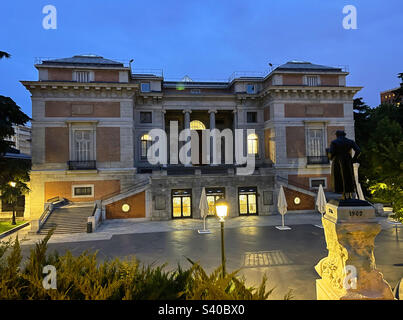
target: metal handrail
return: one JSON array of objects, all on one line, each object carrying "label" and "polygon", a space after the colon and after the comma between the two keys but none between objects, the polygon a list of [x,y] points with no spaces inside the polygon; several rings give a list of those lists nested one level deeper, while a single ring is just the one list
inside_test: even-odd
[{"label": "metal handrail", "polygon": [[289,180],[280,176],[276,176],[276,180],[282,180],[283,182],[287,182],[287,184],[292,185],[296,187],[298,187],[305,190],[308,189],[310,189],[310,187],[308,186],[297,183],[296,183],[293,181],[290,182]]},{"label": "metal handrail", "polygon": [[151,182],[147,179],[142,180],[144,181],[139,181],[139,182],[125,189],[113,192],[109,194],[103,196],[99,199],[102,201],[106,200],[114,196],[134,190],[142,186],[144,186],[150,183]]}]

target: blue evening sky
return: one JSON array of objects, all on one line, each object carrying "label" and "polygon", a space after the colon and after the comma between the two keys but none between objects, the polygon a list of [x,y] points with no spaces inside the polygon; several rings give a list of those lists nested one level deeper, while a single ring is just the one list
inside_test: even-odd
[{"label": "blue evening sky", "polygon": [[[27,114],[31,115],[30,93],[19,83],[19,80],[37,80],[37,70],[33,67],[35,57],[70,57],[76,54],[93,53],[107,58],[127,60],[134,58],[134,68],[162,68],[167,77],[180,77],[185,75],[201,79],[226,79],[235,71],[263,71],[268,68],[268,63],[281,64],[291,60],[302,60],[325,65],[348,65],[350,74],[347,81],[348,85],[365,87],[356,97],[362,97],[371,107],[380,104],[379,92],[400,85],[396,75],[403,70],[403,0],[258,0],[163,0],[122,0],[64,1],[60,0],[28,1],[2,1],[0,8],[0,50],[10,52],[13,58],[0,60],[0,94],[13,98]],[[358,30],[346,30],[342,28],[343,7],[350,4],[357,6]],[[43,8],[47,3],[57,7],[57,30],[46,30],[42,28]]]}]

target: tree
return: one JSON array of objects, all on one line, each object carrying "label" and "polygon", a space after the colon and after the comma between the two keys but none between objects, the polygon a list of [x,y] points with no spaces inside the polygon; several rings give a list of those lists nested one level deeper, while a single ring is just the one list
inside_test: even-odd
[{"label": "tree", "polygon": [[20,196],[29,192],[29,189],[25,183],[17,180],[16,182],[14,181],[10,181],[7,185],[3,186],[1,196],[1,198],[12,204],[13,208],[12,219],[12,225],[16,225],[16,215],[15,217],[16,211],[16,206],[18,199]]},{"label": "tree", "polygon": [[[20,159],[17,157],[11,157],[6,153],[16,153],[15,149],[13,149],[14,143],[5,139],[15,134],[13,127],[13,125],[25,125],[30,119],[26,114],[22,112],[19,106],[9,97],[0,96],[0,190],[1,198],[13,204],[14,206],[19,196],[29,191],[29,189],[26,183],[29,181],[29,172],[31,168],[31,161],[26,159]],[[15,210],[13,210],[13,224],[15,221]],[[15,183],[14,187],[10,184],[11,182]]]},{"label": "tree", "polygon": [[9,58],[12,56],[8,53],[3,51],[0,51],[0,59],[5,58]]},{"label": "tree", "polygon": [[15,133],[13,125],[25,125],[30,119],[26,114],[22,112],[20,107],[9,97],[7,97],[0,95],[0,155],[10,150],[10,149],[14,144],[13,142],[5,140],[5,139],[14,135]]},{"label": "tree", "polygon": [[394,217],[397,220],[403,221],[403,114],[402,109],[398,105],[390,104],[384,104],[372,109],[365,105],[360,98],[354,101],[354,114],[356,130],[356,138],[357,144],[362,148],[362,154],[360,158],[360,181],[365,195],[375,202],[387,203],[393,207]]},{"label": "tree", "polygon": [[403,98],[403,73],[400,73],[397,75],[400,80],[401,80],[400,87],[394,91],[395,96],[394,103],[399,104],[400,104]]}]

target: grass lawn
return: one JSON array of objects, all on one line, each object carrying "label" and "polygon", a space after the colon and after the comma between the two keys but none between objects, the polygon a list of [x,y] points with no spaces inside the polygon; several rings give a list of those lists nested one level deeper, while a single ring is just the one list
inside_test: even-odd
[{"label": "grass lawn", "polygon": [[11,222],[11,218],[10,221],[0,221],[0,234],[13,228],[22,224],[26,222],[27,221],[16,221],[16,225],[12,225]]}]

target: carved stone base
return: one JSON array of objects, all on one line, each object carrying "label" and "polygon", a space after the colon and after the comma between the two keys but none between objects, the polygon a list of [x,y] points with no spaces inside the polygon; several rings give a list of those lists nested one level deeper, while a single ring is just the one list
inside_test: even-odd
[{"label": "carved stone base", "polygon": [[[327,246],[329,252],[327,257],[322,259],[314,268],[322,278],[316,281],[317,299],[335,300],[378,299],[394,299],[392,291],[388,283],[383,278],[383,274],[376,269],[374,254],[373,254],[375,238],[381,230],[381,225],[375,220],[375,211],[373,207],[365,208],[365,211],[361,213],[357,211],[357,207],[345,207],[335,209],[334,204],[328,204],[325,216],[322,219]],[[370,212],[367,210],[374,210]]]}]

